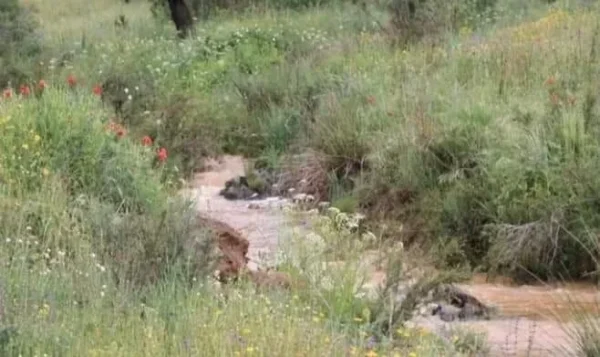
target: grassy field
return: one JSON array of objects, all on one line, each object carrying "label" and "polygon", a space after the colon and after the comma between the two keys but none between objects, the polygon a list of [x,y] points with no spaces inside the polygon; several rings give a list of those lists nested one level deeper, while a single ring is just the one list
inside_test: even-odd
[{"label": "grassy field", "polygon": [[[472,353],[468,337],[450,342],[399,326],[382,335],[375,325],[377,307],[354,296],[355,271],[317,271],[332,253],[314,252],[302,271],[338,282],[333,290],[316,282],[306,291],[256,293],[245,285],[217,289],[204,278],[211,269],[210,245],[187,203],[172,199],[182,179],[201,167],[205,157],[222,153],[244,154],[276,170],[286,170],[289,155],[306,154],[310,158],[299,163],[314,180],[312,188],[344,210],[362,210],[369,215],[372,231],[386,240],[422,247],[440,269],[475,268],[526,279],[529,273],[548,280],[553,277],[580,279],[595,275],[598,250],[600,171],[600,109],[599,8],[595,1],[528,1],[498,0],[493,9],[481,10],[468,0],[451,17],[445,6],[418,9],[418,17],[404,23],[381,2],[329,2],[312,7],[258,6],[237,11],[223,10],[198,23],[195,36],[179,42],[169,21],[153,17],[147,1],[20,0],[18,11],[14,0],[0,0],[0,33],[8,39],[0,48],[0,130],[0,349],[6,356],[251,356],[434,356]],[[340,247],[336,257],[350,259],[364,246],[355,235],[326,227],[323,231],[328,244]],[[286,255],[291,263],[309,252],[297,246]]]}]

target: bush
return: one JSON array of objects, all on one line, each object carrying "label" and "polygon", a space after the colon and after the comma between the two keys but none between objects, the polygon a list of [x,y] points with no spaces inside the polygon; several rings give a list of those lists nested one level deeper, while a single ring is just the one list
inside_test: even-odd
[{"label": "bush", "polygon": [[402,45],[427,37],[435,37],[439,35],[443,35],[447,32],[459,30],[462,26],[474,26],[490,18],[494,9],[497,0],[464,0],[453,2],[438,0],[417,1],[413,0],[391,0],[390,8],[391,18],[390,28],[392,32],[394,43]]},{"label": "bush", "polygon": [[37,25],[28,10],[23,9],[18,0],[0,0],[0,38],[2,38],[0,45],[0,88],[5,88],[9,86],[15,88],[19,85],[28,82],[32,76],[32,69],[30,65],[36,63],[32,60],[41,53],[41,46],[39,38],[36,32]]},{"label": "bush", "polygon": [[[5,205],[15,204],[20,208],[13,212],[7,209],[5,215],[0,217],[7,237],[35,236],[45,249],[73,252],[83,245],[89,247],[88,252],[95,252],[103,266],[112,271],[119,282],[140,286],[155,282],[170,274],[184,274],[188,279],[193,275],[203,276],[208,273],[212,260],[211,239],[205,237],[196,223],[193,208],[184,206],[176,199],[172,204],[168,199],[170,192],[160,183],[163,168],[154,169],[155,154],[153,150],[129,139],[126,129],[107,130],[107,114],[101,110],[98,99],[86,94],[52,88],[47,88],[40,98],[18,97],[9,100],[0,107],[0,124],[5,134],[0,141],[0,175],[5,186],[3,201]],[[55,198],[42,200],[50,182]],[[28,203],[20,207],[19,201]]]},{"label": "bush", "polygon": [[[349,0],[285,0],[281,1],[273,0],[262,0],[258,1],[240,0],[187,0],[187,4],[197,18],[202,19],[207,19],[216,13],[223,10],[234,11],[242,11],[251,8],[266,8],[289,9],[299,9],[339,2],[347,1]],[[166,1],[156,0],[149,0],[151,3],[151,11],[155,17],[162,17],[169,9]],[[356,0],[351,1],[356,3]]]}]

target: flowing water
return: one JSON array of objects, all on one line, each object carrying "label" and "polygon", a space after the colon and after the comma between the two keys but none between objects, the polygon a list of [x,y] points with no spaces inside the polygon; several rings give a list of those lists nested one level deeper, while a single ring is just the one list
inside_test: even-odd
[{"label": "flowing water", "polygon": [[[558,286],[536,286],[528,285],[518,286],[507,280],[501,281],[487,282],[484,275],[477,275],[468,283],[459,286],[485,303],[497,306],[500,312],[499,317],[489,321],[477,321],[445,323],[436,318],[427,318],[420,321],[421,325],[442,334],[448,333],[447,329],[454,326],[468,327],[478,332],[486,332],[493,356],[574,356],[573,347],[575,343],[568,331],[573,325],[574,308],[589,314],[599,314],[600,292],[596,286],[577,284],[565,284]],[[250,209],[246,201],[228,201],[218,194],[226,181],[236,176],[244,175],[244,162],[242,158],[234,156],[224,156],[220,160],[209,163],[209,169],[197,176],[191,186],[184,194],[193,197],[198,211],[215,219],[225,222],[245,235],[250,242],[249,258],[253,261],[267,259],[277,248],[279,240],[286,239],[292,230],[279,209]],[[380,281],[382,272],[377,272]]]}]

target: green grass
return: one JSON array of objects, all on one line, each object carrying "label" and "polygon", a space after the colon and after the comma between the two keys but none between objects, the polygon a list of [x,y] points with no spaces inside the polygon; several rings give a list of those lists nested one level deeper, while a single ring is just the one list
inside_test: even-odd
[{"label": "green grass", "polygon": [[[482,18],[471,17],[451,32],[442,15],[427,20],[429,36],[401,47],[400,32],[389,26],[391,15],[379,1],[367,4],[333,3],[301,9],[256,8],[238,12],[223,11],[198,23],[196,36],[177,42],[172,24],[152,18],[148,1],[99,0],[94,2],[21,0],[22,7],[32,10],[39,30],[26,40],[41,45],[40,53],[0,59],[2,79],[10,78],[14,96],[0,99],[0,239],[1,285],[0,347],[24,355],[327,355],[366,354],[368,337],[376,334],[367,312],[369,304],[354,297],[358,269],[351,264],[345,271],[320,271],[323,261],[359,261],[359,235],[322,226],[328,250],[312,252],[298,244],[288,251],[282,266],[312,281],[310,290],[288,294],[255,294],[244,285],[217,291],[204,280],[212,263],[208,245],[189,247],[193,239],[206,242],[187,203],[172,200],[180,179],[201,167],[205,157],[226,152],[269,159],[270,166],[285,166],[284,155],[311,152],[328,175],[330,197],[346,211],[365,210],[374,224],[392,223],[387,238],[430,247],[440,267],[470,266],[519,277],[524,270],[546,279],[559,275],[579,279],[596,270],[597,239],[598,145],[598,11],[567,1],[526,3],[498,0],[495,12]],[[378,354],[444,355],[451,348],[431,337],[404,339],[398,336],[384,336]],[[21,84],[36,88],[42,78],[48,86],[41,94],[37,88],[26,98],[18,95]],[[126,129],[122,138],[106,128],[114,120]],[[167,148],[166,163],[157,162],[156,149]],[[120,14],[127,20],[127,27],[114,26]],[[152,137],[152,147],[141,146],[144,135]],[[96,85],[103,86],[102,99],[92,92]],[[77,79],[73,89],[66,83],[70,74]],[[29,49],[17,39],[14,48]],[[337,282],[328,290],[326,280]]]}]

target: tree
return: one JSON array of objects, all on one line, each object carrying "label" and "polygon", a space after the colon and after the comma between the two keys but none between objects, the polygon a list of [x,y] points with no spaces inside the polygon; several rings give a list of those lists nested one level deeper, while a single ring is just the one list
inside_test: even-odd
[{"label": "tree", "polygon": [[180,38],[185,38],[191,34],[193,30],[194,24],[194,20],[190,9],[185,0],[168,0],[169,7],[171,18],[175,25]]}]

